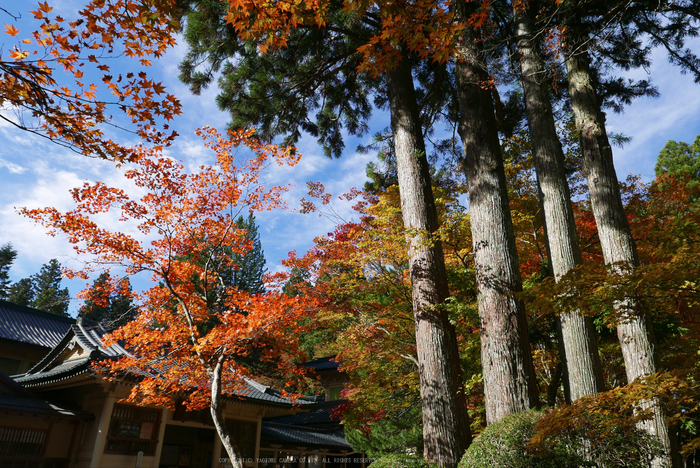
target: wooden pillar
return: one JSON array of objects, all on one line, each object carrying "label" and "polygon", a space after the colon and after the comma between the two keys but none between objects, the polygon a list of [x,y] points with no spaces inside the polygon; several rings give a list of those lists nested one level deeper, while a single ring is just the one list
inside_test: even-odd
[{"label": "wooden pillar", "polygon": [[160,459],[164,442],[164,436],[166,428],[167,422],[171,413],[171,411],[164,407],[161,412],[161,421],[159,427],[158,442],[154,453],[153,466],[157,468],[160,463]]},{"label": "wooden pillar", "polygon": [[115,397],[111,393],[105,398],[100,417],[97,432],[90,463],[90,468],[101,468],[102,464],[102,458],[104,451],[110,423],[115,401]]}]

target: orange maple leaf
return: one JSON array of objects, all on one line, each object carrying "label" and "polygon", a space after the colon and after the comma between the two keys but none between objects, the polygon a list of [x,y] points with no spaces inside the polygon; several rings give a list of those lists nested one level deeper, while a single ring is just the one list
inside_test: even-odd
[{"label": "orange maple leaf", "polygon": [[18,29],[13,25],[9,25],[5,24],[5,33],[10,35],[11,36],[15,36],[19,33],[19,29]]}]

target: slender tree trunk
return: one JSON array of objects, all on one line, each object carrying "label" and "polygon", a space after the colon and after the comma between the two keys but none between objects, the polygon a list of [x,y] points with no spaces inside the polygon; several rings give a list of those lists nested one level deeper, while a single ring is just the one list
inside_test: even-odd
[{"label": "slender tree trunk", "polygon": [[216,431],[229,457],[229,460],[233,468],[243,468],[242,459],[237,447],[232,441],[223,414],[223,407],[221,383],[221,379],[223,367],[223,363],[221,359],[212,371],[211,400],[210,410]]},{"label": "slender tree trunk", "polygon": [[442,467],[456,467],[470,441],[471,436],[459,360],[456,332],[449,320],[444,303],[449,294],[441,242],[432,236],[438,227],[437,213],[433,197],[428,163],[426,155],[410,64],[405,58],[394,71],[388,73],[388,93],[404,225],[408,232],[409,258],[423,417],[424,453],[425,459]]},{"label": "slender tree trunk", "polygon": [[[571,197],[565,171],[563,150],[557,134],[542,60],[532,32],[531,9],[514,8],[517,46],[520,56],[521,78],[538,183],[541,193],[552,271],[557,281],[582,262],[571,202]],[[563,350],[563,361],[566,371],[572,401],[590,394],[596,394],[602,389],[602,374],[594,326],[591,318],[582,316],[575,310],[561,312],[560,319]]]},{"label": "slender tree trunk", "polygon": [[[583,157],[583,169],[588,182],[591,206],[596,223],[605,263],[611,268],[611,274],[628,275],[639,265],[636,248],[624,209],[613,163],[613,154],[606,132],[603,114],[590,70],[590,61],[586,48],[587,36],[581,32],[581,23],[573,22],[567,26],[566,45],[566,64],[571,98],[577,130],[580,134],[580,140]],[[651,330],[638,298],[626,297],[616,301],[614,306],[619,318],[617,331],[623,355],[628,382],[654,374],[657,369]],[[652,467],[671,466],[670,440],[662,409],[656,400],[640,401],[640,409],[652,409],[653,418],[639,423],[639,427],[658,438],[667,454],[654,460]]]},{"label": "slender tree trunk", "polygon": [[[510,414],[529,409],[538,404],[538,396],[528,335],[524,304],[514,296],[522,290],[522,285],[508,200],[506,183],[493,106],[483,54],[474,31],[466,27],[458,45],[456,60],[456,69],[460,108],[459,130],[464,150],[464,169],[467,179],[481,329],[481,352],[484,380],[487,423],[491,424]],[[457,7],[465,9],[473,6],[462,1]],[[458,10],[464,19],[468,12]]]}]

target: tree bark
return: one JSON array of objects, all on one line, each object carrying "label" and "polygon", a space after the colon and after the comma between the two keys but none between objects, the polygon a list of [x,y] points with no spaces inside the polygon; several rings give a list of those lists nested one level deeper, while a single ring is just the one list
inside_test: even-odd
[{"label": "tree bark", "polygon": [[[531,9],[514,8],[514,19],[517,45],[520,56],[521,79],[538,183],[540,190],[545,222],[546,235],[549,248],[551,267],[556,281],[582,262],[571,201],[570,191],[566,177],[563,150],[557,133],[542,61],[537,44],[532,34]],[[575,310],[567,310],[560,313],[561,337],[564,352],[562,357],[572,401],[590,394],[597,394],[602,388],[602,373],[594,326],[590,317],[585,317]]]},{"label": "tree bark", "polygon": [[237,446],[233,444],[230,434],[226,425],[223,413],[222,391],[221,386],[221,379],[223,368],[223,360],[220,359],[216,366],[211,372],[212,383],[211,388],[211,399],[210,410],[216,431],[228,455],[233,468],[243,468],[242,459],[238,450]]},{"label": "tree bark", "polygon": [[405,57],[396,69],[387,74],[388,91],[402,211],[409,247],[409,266],[410,270],[423,417],[424,455],[426,460],[441,467],[456,467],[470,442],[471,436],[459,360],[456,332],[449,320],[444,304],[449,294],[441,242],[432,236],[438,227],[437,212],[433,197],[430,176],[410,65]]},{"label": "tree bark", "polygon": [[[605,127],[605,119],[590,70],[590,60],[586,47],[587,36],[582,30],[581,23],[574,20],[568,25],[565,40],[566,63],[569,87],[576,126],[579,133],[583,160],[583,170],[588,182],[590,201],[596,224],[605,263],[610,267],[611,274],[624,276],[631,274],[638,265],[637,251],[623,206],[618,182],[613,163],[613,155]],[[617,333],[621,346],[628,382],[654,374],[658,368],[655,361],[653,340],[647,319],[643,312],[639,299],[635,297],[626,297],[617,300],[614,305],[619,320],[617,324]],[[653,416],[650,420],[641,421],[638,427],[657,437],[666,453],[653,461],[652,467],[671,467],[671,447],[668,430],[659,402],[648,400],[640,403],[640,409],[651,409]]]},{"label": "tree bark", "polygon": [[[481,329],[481,352],[484,380],[487,424],[491,424],[510,414],[538,406],[538,396],[528,335],[524,304],[514,296],[522,290],[522,285],[509,206],[505,177],[488,77],[482,52],[474,30],[466,27],[458,45],[455,64],[460,107],[459,131],[463,144],[464,156],[463,165],[467,180]],[[462,18],[468,17],[465,9],[472,6],[464,2],[457,5]]]}]

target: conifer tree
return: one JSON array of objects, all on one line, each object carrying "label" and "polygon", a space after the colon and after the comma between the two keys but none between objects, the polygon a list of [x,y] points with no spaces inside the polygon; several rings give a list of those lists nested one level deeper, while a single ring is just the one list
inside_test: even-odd
[{"label": "conifer tree", "polygon": [[[569,189],[565,169],[564,152],[556,130],[554,111],[552,107],[548,81],[541,49],[542,44],[539,36],[534,34],[535,13],[541,5],[535,1],[526,5],[513,5],[513,19],[520,62],[520,82],[522,86],[533,153],[544,216],[548,249],[552,271],[557,281],[582,262]],[[590,317],[584,317],[577,310],[561,311],[560,320],[562,361],[566,370],[567,386],[572,400],[591,394],[596,394],[602,390],[602,372],[593,322]]]},{"label": "conifer tree", "polygon": [[5,299],[8,297],[10,285],[9,275],[9,271],[17,255],[17,251],[13,249],[12,245],[9,243],[5,243],[0,249],[0,299]]},{"label": "conifer tree", "polygon": [[[24,278],[7,286],[5,296],[0,296],[18,305],[27,306],[55,314],[68,316],[68,311],[70,296],[68,288],[61,288],[61,265],[56,259],[52,259],[41,267],[40,271],[28,278]],[[9,265],[16,256],[16,252],[12,249],[10,244],[6,244],[0,251],[2,258],[11,258]]]},{"label": "conifer tree", "polygon": [[34,302],[35,296],[34,284],[31,278],[23,278],[16,282],[11,284],[8,290],[7,300],[15,304],[25,306],[32,306]]},{"label": "conifer tree", "polygon": [[[605,128],[605,119],[597,89],[597,82],[588,52],[589,33],[578,15],[572,14],[565,22],[566,28],[565,43],[568,84],[576,126],[579,133],[584,173],[588,182],[591,206],[594,216],[605,263],[610,267],[610,273],[624,278],[632,274],[639,265],[637,250],[623,206],[619,184],[614,167],[612,148]],[[617,333],[621,346],[628,382],[651,375],[658,371],[651,326],[640,298],[632,296],[618,298],[614,305],[618,317]],[[665,453],[654,460],[652,466],[656,468],[671,466],[671,444],[664,414],[659,402],[652,399],[640,402],[640,409],[648,410],[652,417],[639,422],[639,427],[656,437]]]},{"label": "conifer tree", "polygon": [[261,246],[260,237],[254,215],[252,213],[246,218],[239,216],[236,221],[236,228],[246,232],[244,240],[251,243],[251,248],[244,254],[232,253],[233,262],[238,268],[228,271],[223,280],[228,284],[236,287],[241,290],[254,294],[264,294],[266,289],[263,281],[263,277],[266,271],[264,253]]},{"label": "conifer tree", "polygon": [[669,140],[659,154],[655,168],[656,177],[666,174],[689,178],[688,185],[689,188],[700,186],[700,136],[699,134],[691,145],[685,142],[677,142],[673,140]]},{"label": "conifer tree", "polygon": [[35,294],[31,304],[32,307],[52,313],[67,316],[70,297],[68,288],[61,288],[61,264],[55,259],[51,259],[48,263],[43,265],[39,272],[31,277]]},{"label": "conifer tree", "polygon": [[[538,406],[538,395],[529,340],[524,303],[516,297],[522,286],[501,150],[499,144],[493,99],[490,90],[488,69],[479,32],[470,26],[466,26],[458,43],[455,67],[459,96],[460,112],[459,131],[463,144],[463,166],[469,190],[470,217],[481,326],[481,346],[487,421],[490,425],[511,414]],[[464,4],[457,5],[457,17],[464,22],[475,12],[476,4]]]}]

